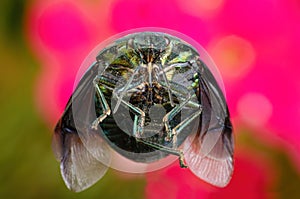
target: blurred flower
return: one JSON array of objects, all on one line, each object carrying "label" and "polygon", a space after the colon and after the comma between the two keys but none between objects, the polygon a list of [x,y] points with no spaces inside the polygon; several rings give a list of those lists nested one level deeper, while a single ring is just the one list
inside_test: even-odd
[{"label": "blurred flower", "polygon": [[273,181],[274,183],[273,174],[273,170],[268,163],[260,158],[254,157],[243,152],[238,154],[236,157],[235,168],[232,179],[228,186],[224,188],[217,188],[206,184],[195,176],[187,169],[183,169],[178,166],[178,163],[170,166],[158,172],[150,173],[146,175],[147,181],[146,190],[145,194],[147,199],[195,199],[199,198],[208,199],[215,199],[217,198],[228,199],[242,198],[249,199],[276,198],[272,191]]},{"label": "blurred flower", "polygon": [[211,54],[216,61],[217,65],[221,67],[222,74],[224,79],[228,81],[233,80],[237,80],[243,78],[251,69],[254,65],[256,58],[256,54],[255,50],[250,42],[243,38],[239,37],[235,35],[230,35],[228,36],[224,36],[221,38],[211,42],[208,48]]},{"label": "blurred flower", "polygon": [[[72,1],[64,0],[52,1],[35,1],[28,12],[27,23],[27,29],[29,40],[33,50],[41,61],[43,67],[41,73],[38,77],[37,84],[37,102],[39,109],[44,117],[52,124],[56,121],[63,110],[72,92],[74,81],[77,71],[83,60],[92,48],[102,40],[106,38],[109,33],[109,29],[106,25],[105,20],[107,16],[106,12],[98,12],[98,11],[104,3],[80,1]],[[99,9],[95,9],[97,6]]]},{"label": "blurred flower", "polygon": [[223,7],[211,20],[212,25],[215,29],[213,34],[216,35],[208,46],[208,50],[223,75],[230,109],[233,116],[245,124],[253,128],[258,132],[267,135],[267,139],[274,140],[281,139],[288,149],[292,149],[293,157],[300,159],[299,153],[295,155],[300,149],[300,144],[298,141],[300,137],[300,123],[296,121],[300,116],[300,85],[296,75],[300,73],[299,63],[300,59],[298,53],[300,49],[300,30],[298,25],[300,20],[299,13],[299,6],[292,6],[294,1],[280,1],[282,0],[270,1],[266,0],[262,1],[255,0],[246,2],[234,0],[228,0],[224,2]]},{"label": "blurred flower", "polygon": [[250,124],[255,127],[259,128],[263,128],[271,117],[273,111],[273,107],[270,101],[264,95],[256,93],[252,93],[248,92],[248,93],[241,97],[241,98],[238,103],[237,107],[240,118],[242,120],[248,124]]},{"label": "blurred flower", "polygon": [[222,7],[225,1],[226,0],[209,0],[211,1],[203,0],[188,0],[190,1],[176,0],[183,11],[202,18],[207,19],[205,18],[210,18],[216,15]]},{"label": "blurred flower", "polygon": [[177,3],[173,0],[166,0],[162,1],[158,0],[117,0],[112,6],[112,10],[111,23],[113,28],[118,32],[126,30],[135,28],[148,27],[158,27],[167,28],[178,31],[187,35],[198,41],[200,44],[205,45],[210,39],[209,30],[206,26],[206,23],[200,18],[192,15],[183,11]]}]

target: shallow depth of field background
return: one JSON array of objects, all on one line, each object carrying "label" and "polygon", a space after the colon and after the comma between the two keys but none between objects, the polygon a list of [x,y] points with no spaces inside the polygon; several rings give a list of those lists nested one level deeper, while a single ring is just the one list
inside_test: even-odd
[{"label": "shallow depth of field background", "polygon": [[[105,198],[188,199],[193,198],[224,199],[245,198],[243,199],[284,198],[295,199],[300,198],[300,64],[300,2],[296,0],[254,0],[250,1],[230,0],[163,0],[80,0],[76,1],[62,0],[3,0],[0,4],[0,61],[1,65],[0,92],[0,198]],[[115,34],[129,29],[149,26],[173,29],[188,35],[200,43],[208,52],[216,63],[223,78],[229,107],[233,119],[236,147],[234,176],[228,187],[221,189],[210,186],[193,176],[189,170],[180,169],[177,163],[159,171],[142,175],[133,175],[120,173],[111,169],[96,185],[79,194],[70,192],[65,186],[59,172],[59,164],[55,159],[51,150],[51,138],[52,130],[62,111],[71,93],[76,72],[84,58],[95,45]]]}]

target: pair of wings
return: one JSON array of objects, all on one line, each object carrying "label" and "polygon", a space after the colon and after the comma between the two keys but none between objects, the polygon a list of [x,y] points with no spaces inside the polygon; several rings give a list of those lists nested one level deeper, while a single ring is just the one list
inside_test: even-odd
[{"label": "pair of wings", "polygon": [[[96,117],[94,102],[95,91],[92,81],[99,72],[99,67],[98,63],[94,63],[84,75],[70,99],[63,114],[56,127],[53,139],[53,149],[57,158],[60,162],[61,173],[65,183],[69,189],[78,192],[83,191],[101,179],[108,169],[111,160],[110,149],[107,143],[101,137],[101,129],[95,130],[89,128]],[[184,156],[186,163],[192,172],[198,177],[209,183],[219,187],[223,187],[227,185],[231,177],[233,169],[233,149],[232,126],[229,119],[229,115],[225,99],[214,78],[205,65],[200,82],[199,80],[200,93],[199,98],[203,107],[203,111],[201,115],[200,124],[201,128],[197,135],[191,135],[184,141],[183,146]]]}]

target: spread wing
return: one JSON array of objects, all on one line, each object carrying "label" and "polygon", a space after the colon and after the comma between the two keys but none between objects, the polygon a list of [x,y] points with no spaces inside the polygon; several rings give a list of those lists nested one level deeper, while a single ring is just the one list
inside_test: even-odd
[{"label": "spread wing", "polygon": [[184,152],[185,160],[188,166],[193,173],[200,178],[209,183],[219,187],[224,187],[229,183],[233,170],[233,146],[232,125],[229,118],[229,114],[226,102],[222,92],[213,76],[206,66],[203,66],[203,72],[201,75],[201,79],[199,82],[199,91],[200,89],[199,100],[202,104],[203,110],[200,119],[199,129],[197,133],[189,136],[185,141],[183,146],[184,148]]},{"label": "spread wing", "polygon": [[68,188],[76,192],[82,191],[97,182],[106,172],[111,159],[110,154],[110,150],[105,141],[101,137],[99,131],[91,129],[92,121],[96,118],[94,100],[95,90],[92,84],[93,79],[98,73],[96,62],[84,75],[71,97],[61,118],[57,124],[55,130],[52,143],[53,150],[57,158],[60,162],[61,173]]}]

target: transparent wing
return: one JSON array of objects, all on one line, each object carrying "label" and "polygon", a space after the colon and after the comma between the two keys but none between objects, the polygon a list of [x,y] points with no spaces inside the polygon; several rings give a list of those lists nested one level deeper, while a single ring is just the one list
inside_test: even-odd
[{"label": "transparent wing", "polygon": [[202,78],[199,84],[200,91],[199,100],[203,106],[203,110],[200,119],[199,129],[197,133],[189,136],[184,143],[184,154],[187,165],[195,175],[209,183],[219,187],[223,187],[227,185],[231,178],[233,170],[233,147],[232,126],[229,118],[229,114],[225,99],[222,93],[210,71],[205,67],[202,74]]},{"label": "transparent wing", "polygon": [[[97,68],[95,67],[91,67],[81,80],[69,101],[64,112],[55,129],[52,144],[53,150],[57,159],[61,162],[61,172],[66,185],[70,189],[77,192],[81,191],[89,187],[99,180],[106,172],[111,159],[110,150],[107,144],[100,135],[100,133],[90,128],[91,122],[93,115],[89,115],[89,112],[93,104],[91,104],[94,94],[94,89],[91,84]],[[77,106],[81,103],[81,108],[74,109],[74,102]]]},{"label": "transparent wing", "polygon": [[111,161],[110,154],[110,148],[101,136],[104,135],[101,128],[96,129],[92,129],[92,124],[95,120],[97,118],[95,104],[95,95],[96,91],[93,82],[94,79],[98,74],[103,67],[100,67],[98,62],[96,62],[90,68],[84,75],[80,81],[70,100],[70,104],[69,108],[72,110],[73,124],[77,131],[78,135],[81,140],[83,144],[92,155],[99,161],[108,166],[110,166]]},{"label": "transparent wing", "polygon": [[89,152],[84,146],[81,141],[77,134],[68,133],[64,138],[64,148],[62,156],[61,161],[60,167],[62,176],[67,187],[72,191],[79,192],[84,190],[91,186],[99,180],[107,171],[108,167],[100,162],[92,155]]}]

